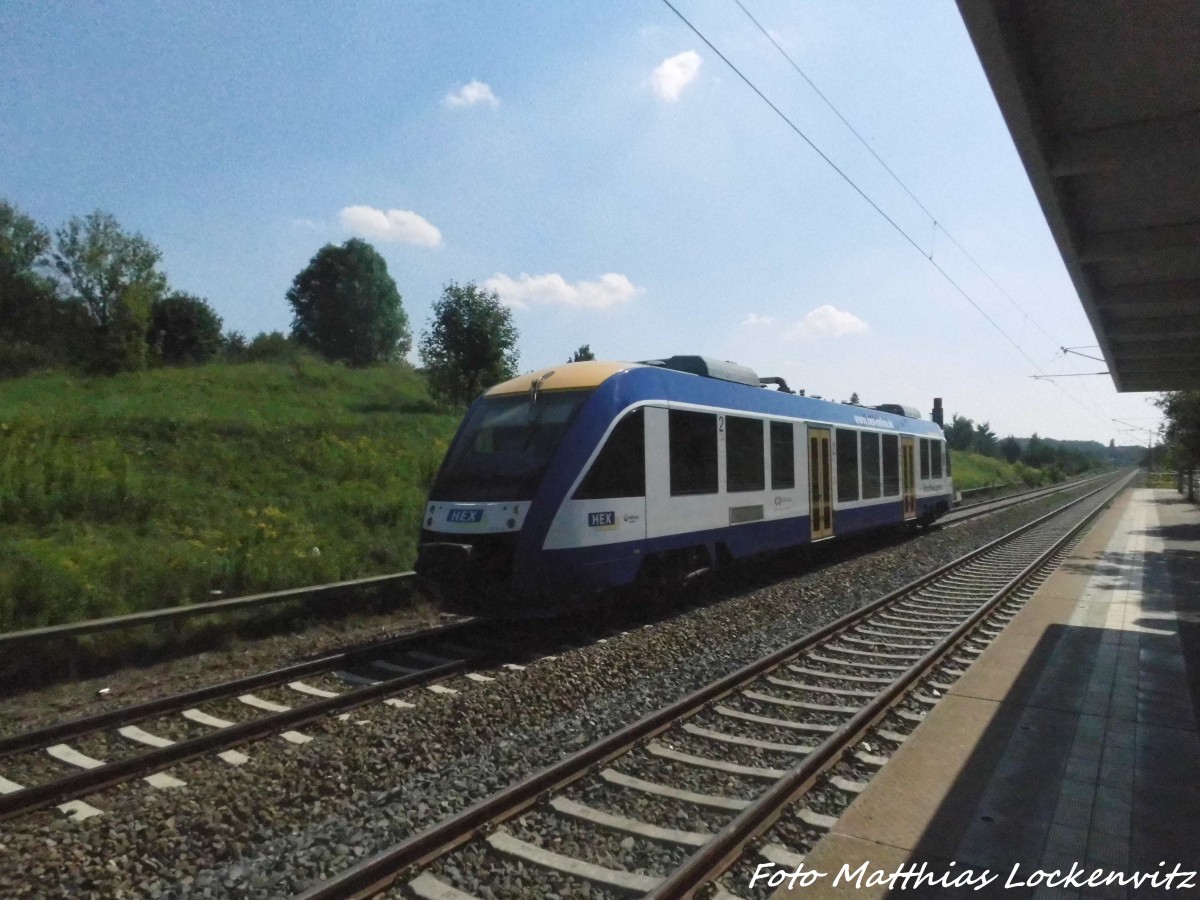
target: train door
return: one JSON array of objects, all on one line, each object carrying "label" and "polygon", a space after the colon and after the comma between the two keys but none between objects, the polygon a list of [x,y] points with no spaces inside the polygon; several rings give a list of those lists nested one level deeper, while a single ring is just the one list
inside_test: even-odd
[{"label": "train door", "polygon": [[809,482],[811,535],[813,540],[829,537],[833,535],[831,434],[829,429],[808,427]]},{"label": "train door", "polygon": [[646,492],[646,537],[654,538],[674,533],[669,486],[670,471],[669,464],[669,436],[668,411],[665,407],[647,406],[645,410],[645,452],[647,483]]},{"label": "train door", "polygon": [[901,463],[901,479],[903,518],[907,520],[916,517],[916,489],[915,466],[914,439],[910,437],[902,437],[900,441]]}]

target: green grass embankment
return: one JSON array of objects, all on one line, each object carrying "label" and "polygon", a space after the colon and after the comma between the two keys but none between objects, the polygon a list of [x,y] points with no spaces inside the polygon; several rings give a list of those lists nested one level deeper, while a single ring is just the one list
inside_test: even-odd
[{"label": "green grass embankment", "polygon": [[354,370],[315,361],[291,363],[163,369],[96,380],[53,374],[0,382],[0,631],[4,631],[400,570],[411,567],[426,490],[461,416],[438,411],[428,397],[422,377],[403,366]]},{"label": "green grass embankment", "polygon": [[[439,411],[429,398],[422,377],[404,366],[354,370],[313,360],[157,370],[97,380],[50,373],[0,383],[0,632],[401,570],[412,565],[426,491],[461,415]],[[1046,484],[1050,474],[977,454],[953,452],[953,478],[958,489],[1005,483]]]},{"label": "green grass embankment", "polygon": [[984,487],[1004,485],[1026,485],[1032,487],[1053,483],[1054,479],[1051,473],[1018,463],[1010,463],[1002,459],[971,452],[951,450],[952,475],[955,489],[961,491]]}]

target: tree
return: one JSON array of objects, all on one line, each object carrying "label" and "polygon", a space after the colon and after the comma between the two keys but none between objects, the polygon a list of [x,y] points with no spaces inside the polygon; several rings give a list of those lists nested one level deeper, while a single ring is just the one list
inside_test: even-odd
[{"label": "tree", "polygon": [[590,344],[584,344],[577,350],[573,354],[571,358],[566,361],[572,363],[586,361],[591,361],[596,359],[595,355],[590,349]]},{"label": "tree", "polygon": [[221,354],[224,361],[232,363],[239,363],[244,362],[248,345],[246,337],[241,331],[231,330],[222,336]]},{"label": "tree", "polygon": [[1053,449],[1035,432],[1030,438],[1024,450],[1022,461],[1027,465],[1034,468],[1040,468],[1050,463],[1053,459]]},{"label": "tree", "polygon": [[1002,457],[1009,463],[1016,463],[1019,459],[1021,455],[1021,446],[1014,436],[1008,436],[1000,444],[999,449]]},{"label": "tree", "polygon": [[[1163,435],[1169,457],[1178,471],[1191,472],[1200,464],[1200,390],[1165,392],[1156,399],[1155,404],[1163,413],[1166,419]],[[1195,499],[1194,483],[1189,494],[1189,499]]]},{"label": "tree", "polygon": [[102,371],[115,371],[140,368],[145,363],[147,346],[146,338],[152,305],[167,289],[167,278],[157,269],[162,253],[141,235],[124,232],[115,218],[109,214],[97,211],[84,218],[74,217],[56,233],[52,259],[70,301],[80,307],[91,326],[85,361],[90,367]]},{"label": "tree", "polygon": [[857,406],[861,405],[859,396],[856,392],[852,392],[851,396],[847,402],[848,404]]},{"label": "tree", "polygon": [[433,319],[430,329],[422,335],[419,351],[434,395],[450,403],[465,403],[473,399],[487,387],[516,375],[517,352],[515,348],[518,335],[510,309],[502,305],[497,294],[479,288],[472,282],[461,285],[450,281],[433,307]]},{"label": "tree", "polygon": [[322,247],[295,279],[286,296],[294,311],[291,334],[294,340],[330,359],[361,365],[403,357],[411,347],[411,335],[399,292],[383,258],[371,245],[359,239],[351,239],[339,247],[331,244]]},{"label": "tree", "polygon": [[47,343],[56,334],[55,321],[59,312],[52,282],[37,270],[46,262],[50,244],[50,235],[31,218],[6,201],[0,201],[0,336],[10,340],[39,344]]},{"label": "tree", "polygon": [[972,448],[978,453],[989,456],[995,456],[997,449],[997,437],[990,429],[990,423],[982,422],[975,426],[971,444]]},{"label": "tree", "polygon": [[151,301],[164,293],[167,285],[166,278],[157,268],[161,258],[161,251],[139,234],[126,234],[112,215],[97,211],[82,219],[74,217],[57,232],[53,263],[76,300],[81,302],[96,325],[104,326],[120,316],[123,306],[130,305],[130,291],[140,294],[142,299]]},{"label": "tree", "polygon": [[34,220],[6,201],[0,201],[0,285],[8,286],[14,279],[32,279],[37,277],[37,267],[45,262],[50,246],[50,235]]},{"label": "tree", "polygon": [[965,451],[971,448],[974,431],[974,424],[971,419],[954,414],[950,423],[944,430],[948,446],[955,450]]},{"label": "tree", "polygon": [[151,309],[151,322],[148,340],[164,363],[171,365],[206,362],[216,356],[222,346],[222,319],[204,299],[182,293],[176,293],[154,302]]}]

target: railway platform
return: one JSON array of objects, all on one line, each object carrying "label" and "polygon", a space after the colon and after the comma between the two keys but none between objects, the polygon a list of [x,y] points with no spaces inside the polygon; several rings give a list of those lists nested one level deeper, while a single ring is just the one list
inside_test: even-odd
[{"label": "railway platform", "polygon": [[[984,653],[973,664],[804,860],[804,869],[826,873],[808,886],[781,887],[774,897],[834,898],[925,897],[1087,898],[1200,897],[1200,855],[1200,510],[1169,490],[1137,489],[1125,492]],[[1142,877],[1139,888],[1109,880],[1112,873]]]}]

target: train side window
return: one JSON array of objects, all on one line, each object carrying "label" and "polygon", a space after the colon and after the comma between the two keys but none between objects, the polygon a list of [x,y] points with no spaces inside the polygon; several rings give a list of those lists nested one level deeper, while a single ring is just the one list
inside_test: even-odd
[{"label": "train side window", "polygon": [[880,462],[880,434],[864,432],[861,435],[862,476],[862,499],[872,499],[880,497],[881,493]]},{"label": "train side window", "polygon": [[794,489],[795,483],[794,430],[792,423],[772,421],[770,425],[771,443],[771,490]]},{"label": "train side window", "polygon": [[947,477],[951,477],[952,474],[951,469],[951,461],[952,455],[948,443],[943,442],[942,446],[945,459],[945,473]]},{"label": "train side window", "polygon": [[943,445],[941,441],[931,441],[932,475],[933,479],[940,479],[943,477],[942,468],[942,451]]},{"label": "train side window", "polygon": [[726,420],[726,442],[727,488],[728,492],[762,491],[765,486],[764,455],[764,422],[758,419],[728,416]]},{"label": "train side window", "polygon": [[574,496],[580,500],[645,496],[645,441],[643,408],[639,407],[625,415],[614,428]]},{"label": "train side window", "polygon": [[930,478],[930,471],[931,443],[929,439],[919,439],[920,447],[920,479],[927,480]]},{"label": "train side window", "polygon": [[839,502],[859,500],[858,438],[859,434],[857,431],[838,428],[836,432],[837,476],[837,497]]},{"label": "train side window", "polygon": [[893,434],[884,434],[882,438],[883,488],[883,495],[889,497],[900,495],[899,460],[899,443],[898,436]]},{"label": "train side window", "polygon": [[717,436],[717,418],[714,414],[672,409],[669,413],[669,441],[670,487],[672,496],[717,493],[718,489]]}]

